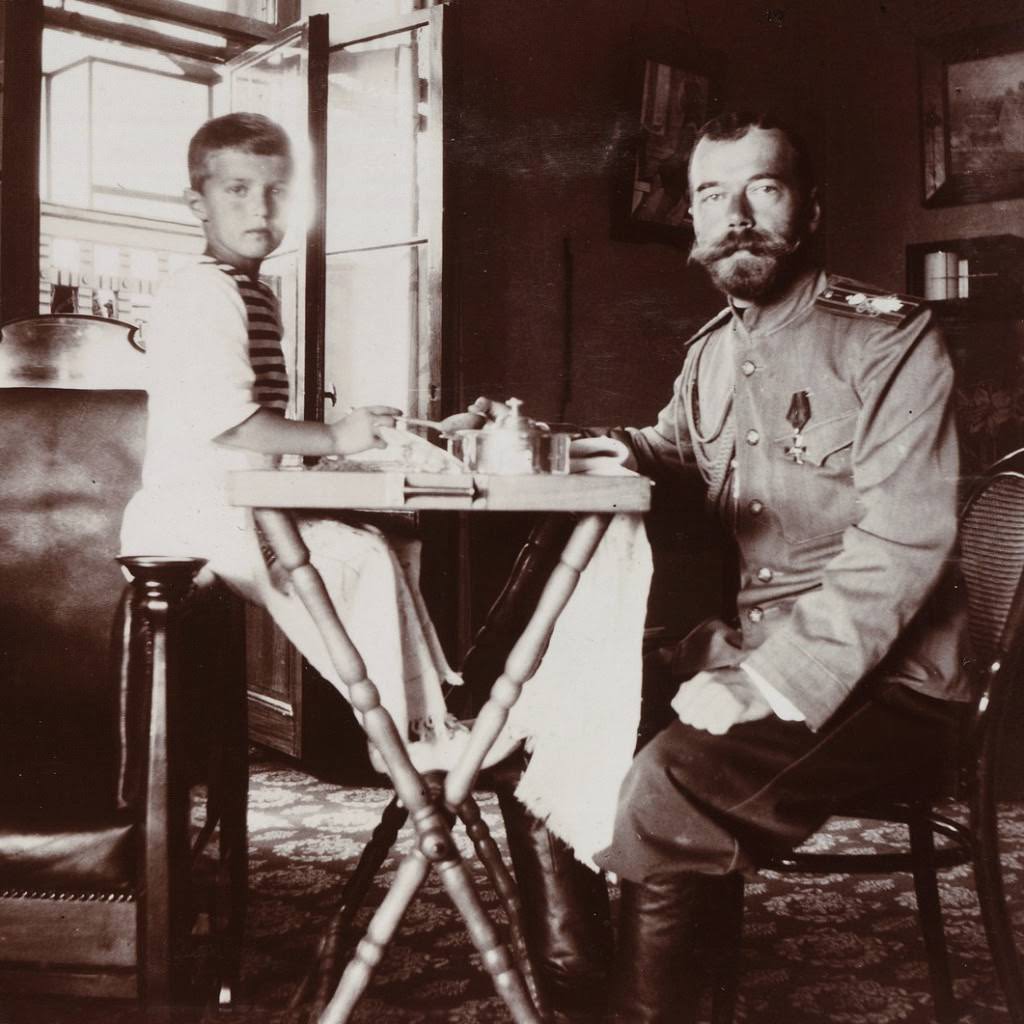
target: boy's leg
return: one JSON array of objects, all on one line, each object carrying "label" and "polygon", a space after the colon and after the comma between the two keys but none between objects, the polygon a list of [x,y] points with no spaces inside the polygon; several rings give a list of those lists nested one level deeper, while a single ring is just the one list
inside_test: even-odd
[{"label": "boy's leg", "polygon": [[[469,730],[448,714],[443,689],[449,670],[431,625],[409,583],[411,568],[404,566],[385,537],[374,527],[363,528],[332,519],[311,518],[300,522],[300,532],[346,632],[365,663],[367,676],[377,687],[383,707],[390,713],[419,771],[448,770],[465,749]],[[267,609],[288,638],[327,681],[348,699],[347,692],[330,659],[319,630],[290,584],[274,579],[272,572],[260,571],[251,597]],[[519,741],[505,732],[488,755],[488,764],[506,755]]]},{"label": "boy's leg", "polygon": [[[403,736],[409,738],[427,721],[436,717],[443,723],[445,711],[441,685],[429,647],[422,638],[418,617],[407,592],[404,575],[379,532],[329,520],[302,521],[300,531],[341,622],[366,665],[367,675],[379,690],[382,704],[390,712]],[[288,582],[274,579],[269,571],[256,575],[254,599],[265,607],[288,638],[318,672],[347,699],[347,691],[334,668],[318,628]]]}]

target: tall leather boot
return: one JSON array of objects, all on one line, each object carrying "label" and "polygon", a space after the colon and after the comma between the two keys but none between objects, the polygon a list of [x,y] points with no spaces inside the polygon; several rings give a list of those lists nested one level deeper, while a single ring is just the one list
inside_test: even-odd
[{"label": "tall leather boot", "polygon": [[642,885],[621,880],[618,939],[612,983],[611,1020],[615,1024],[695,1024],[702,986],[699,937],[707,909],[706,877],[691,873],[667,876]]},{"label": "tall leather boot", "polygon": [[524,935],[537,980],[552,1008],[564,1014],[583,1015],[603,1013],[606,1003],[613,942],[607,887],[603,876],[580,863],[566,844],[556,837],[513,796],[511,789],[500,787],[497,794],[505,822],[508,845],[520,897]]}]

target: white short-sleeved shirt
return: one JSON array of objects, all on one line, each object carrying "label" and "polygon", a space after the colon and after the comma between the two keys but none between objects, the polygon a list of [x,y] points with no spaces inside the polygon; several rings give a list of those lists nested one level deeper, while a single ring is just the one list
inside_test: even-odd
[{"label": "white short-sleeved shirt", "polygon": [[228,504],[225,489],[227,471],[265,466],[271,457],[216,443],[215,438],[249,418],[260,408],[255,392],[256,378],[250,358],[247,310],[234,280],[214,263],[202,263],[175,273],[160,289],[144,333],[147,363],[149,414],[141,490],[131,500],[123,518],[121,542],[125,554],[185,555],[208,558],[213,569],[229,577],[243,572],[257,551],[249,511]]}]

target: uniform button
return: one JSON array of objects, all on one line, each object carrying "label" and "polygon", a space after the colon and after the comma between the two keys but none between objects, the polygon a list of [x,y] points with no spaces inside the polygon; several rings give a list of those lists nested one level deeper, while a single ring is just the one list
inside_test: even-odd
[{"label": "uniform button", "polygon": [[763,512],[764,506],[760,500],[755,499],[750,502],[748,506],[748,510],[752,515],[757,516]]},{"label": "uniform button", "polygon": [[747,617],[751,623],[757,623],[761,622],[764,616],[764,610],[759,607],[753,607],[747,611]]},{"label": "uniform button", "polygon": [[773,571],[767,567],[763,567],[757,570],[757,579],[762,582],[766,583],[771,581],[773,578]]},{"label": "uniform button", "polygon": [[731,470],[736,470],[738,466],[738,462],[736,458],[731,458],[729,465]]},{"label": "uniform button", "polygon": [[741,364],[741,371],[746,376],[752,375],[756,369],[756,364],[752,361],[748,359]]},{"label": "uniform button", "polygon": [[746,433],[746,444],[753,446],[758,444],[760,439],[759,431],[752,429]]}]

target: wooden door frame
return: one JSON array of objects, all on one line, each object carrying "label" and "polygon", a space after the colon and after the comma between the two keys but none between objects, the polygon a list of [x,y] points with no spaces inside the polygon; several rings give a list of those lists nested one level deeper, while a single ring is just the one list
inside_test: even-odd
[{"label": "wooden door frame", "polygon": [[42,45],[43,11],[42,0],[21,0],[3,6],[2,176],[0,188],[0,322],[38,314],[39,298],[40,203],[39,190],[40,156],[40,111],[42,80]]}]

